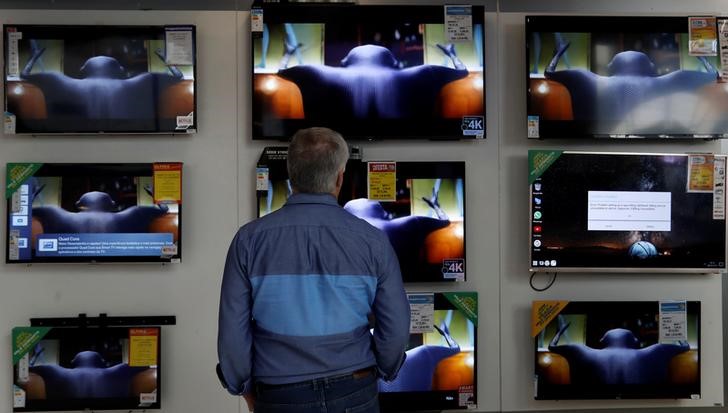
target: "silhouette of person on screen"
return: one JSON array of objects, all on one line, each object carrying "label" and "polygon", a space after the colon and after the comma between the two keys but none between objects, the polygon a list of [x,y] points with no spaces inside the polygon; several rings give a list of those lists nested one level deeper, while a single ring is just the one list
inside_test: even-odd
[{"label": "silhouette of person on screen", "polygon": [[[106,56],[97,56],[89,58],[80,69],[83,78],[77,79],[58,72],[50,72],[32,73],[33,68],[46,49],[37,46],[37,41],[31,40],[32,55],[20,75],[21,79],[40,88],[45,97],[48,118],[55,120],[84,118],[85,119],[155,119],[157,115],[158,100],[161,93],[168,87],[184,79],[182,72],[174,66],[167,66],[171,74],[159,73],[143,73],[126,78],[125,69],[115,58]],[[164,56],[159,49],[154,53],[164,61]]]},{"label": "silhouette of person on screen", "polygon": [[[284,67],[288,60],[284,57],[284,66],[279,70],[278,75],[295,83],[301,91],[305,116],[310,119],[321,119],[412,118],[432,115],[438,94],[444,85],[468,76],[468,70],[458,57],[453,44],[436,46],[451,59],[454,68],[436,65],[421,65],[400,70],[396,57],[387,48],[374,45],[364,45],[352,48],[341,62],[341,67],[332,67],[324,65],[299,65],[289,68]],[[286,50],[287,54],[295,53],[300,45],[287,45]]]},{"label": "silhouette of person on screen", "polygon": [[146,233],[151,222],[155,219],[164,215],[168,212],[168,206],[163,204],[156,206],[133,206],[117,212],[113,212],[117,205],[107,193],[92,191],[82,195],[75,205],[80,212],[70,212],[58,206],[41,206],[32,208],[32,216],[42,224],[44,233]]},{"label": "silhouette of person on screen", "polygon": [[571,323],[567,323],[562,326],[549,344],[549,351],[565,357],[568,362],[572,383],[583,383],[613,385],[632,384],[651,384],[664,383],[668,381],[668,364],[673,357],[690,349],[688,343],[681,341],[676,344],[655,344],[639,349],[639,341],[630,330],[619,328],[608,330],[600,340],[605,348],[597,349],[581,344],[574,344],[558,345],[559,340]]}]

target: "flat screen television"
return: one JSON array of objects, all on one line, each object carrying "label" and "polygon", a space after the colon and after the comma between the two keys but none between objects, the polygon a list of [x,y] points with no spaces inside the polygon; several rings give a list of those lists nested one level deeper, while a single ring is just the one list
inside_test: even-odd
[{"label": "flat screen television", "polygon": [[[406,352],[407,356],[395,380],[389,382],[379,381],[381,411],[397,411],[416,410],[436,411],[448,409],[476,409],[477,402],[477,292],[458,292],[456,293],[413,293],[408,295],[412,307],[435,309],[432,318],[419,318],[417,323],[412,322],[410,341]],[[420,314],[428,314],[428,309]]]},{"label": "flat screen television", "polygon": [[722,155],[696,154],[602,153],[530,150],[529,154],[530,172],[530,263],[531,271],[717,273],[726,268],[725,174],[726,157]]},{"label": "flat screen television", "polygon": [[6,192],[7,202],[6,263],[107,262],[178,262],[181,258],[181,163],[113,164],[73,164],[26,163],[8,165]]},{"label": "flat screen television", "polygon": [[[344,184],[338,198],[339,203],[350,213],[365,220],[387,234],[398,257],[404,282],[464,281],[466,274],[465,251],[465,162],[396,162],[394,200],[386,201],[370,200],[368,192],[368,170],[370,163],[351,157],[345,171]],[[257,183],[258,216],[262,217],[282,207],[291,193],[286,166],[287,147],[267,147],[258,162]]]},{"label": "flat screen television", "polygon": [[699,301],[673,301],[665,302],[651,301],[587,302],[554,301],[533,303],[532,334],[534,338],[535,372],[535,400],[591,399],[698,399],[701,393],[700,366],[700,324],[701,306]]},{"label": "flat screen television", "polygon": [[693,56],[689,54],[688,17],[578,16],[526,16],[526,68],[528,131],[529,138],[728,138],[728,90],[716,80],[721,61],[715,56]]},{"label": "flat screen television", "polygon": [[324,126],[337,130],[347,139],[464,139],[485,137],[484,89],[484,8],[480,6],[465,6],[472,13],[471,35],[469,40],[454,43],[446,40],[444,6],[386,6],[342,4],[260,3],[252,7],[252,107],[253,139],[288,139],[301,127]]},{"label": "flat screen television", "polygon": [[90,410],[136,410],[161,408],[161,327],[17,327],[13,329],[13,412],[33,411]]},{"label": "flat screen television", "polygon": [[195,80],[196,76],[195,27],[190,25],[178,26],[87,26],[65,25],[3,25],[4,41],[5,129],[18,134],[188,133],[196,131],[196,111]]}]

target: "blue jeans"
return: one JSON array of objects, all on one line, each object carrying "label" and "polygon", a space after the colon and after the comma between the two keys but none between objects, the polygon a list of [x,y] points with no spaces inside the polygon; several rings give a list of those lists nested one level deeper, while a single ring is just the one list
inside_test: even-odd
[{"label": "blue jeans", "polygon": [[291,384],[272,386],[260,384],[256,386],[256,399],[254,409],[255,413],[379,413],[377,378],[373,370],[363,377],[351,374],[317,379]]}]

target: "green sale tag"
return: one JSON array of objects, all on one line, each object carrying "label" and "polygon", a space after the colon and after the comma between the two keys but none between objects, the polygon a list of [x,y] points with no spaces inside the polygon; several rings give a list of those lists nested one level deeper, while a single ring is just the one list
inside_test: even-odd
[{"label": "green sale tag", "polygon": [[462,311],[467,318],[476,326],[478,325],[478,292],[447,292],[442,294],[459,310]]},{"label": "green sale tag", "polygon": [[15,191],[29,178],[33,176],[43,165],[43,163],[7,163],[6,184],[6,192],[5,197],[6,199],[10,198]]},{"label": "green sale tag", "polygon": [[557,150],[528,150],[529,175],[528,180],[529,184],[533,184],[535,180],[539,177],[560,157],[563,151]]},{"label": "green sale tag", "polygon": [[51,329],[50,327],[15,327],[12,331],[12,341],[13,365],[17,364],[19,360],[33,348]]}]

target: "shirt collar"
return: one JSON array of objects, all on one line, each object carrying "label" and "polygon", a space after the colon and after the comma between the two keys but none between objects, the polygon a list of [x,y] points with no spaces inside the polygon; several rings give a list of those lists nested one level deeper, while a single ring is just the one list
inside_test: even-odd
[{"label": "shirt collar", "polygon": [[319,193],[315,194],[311,193],[294,193],[287,199],[286,205],[305,204],[322,204],[326,205],[339,206],[336,198],[332,194],[324,193]]}]

